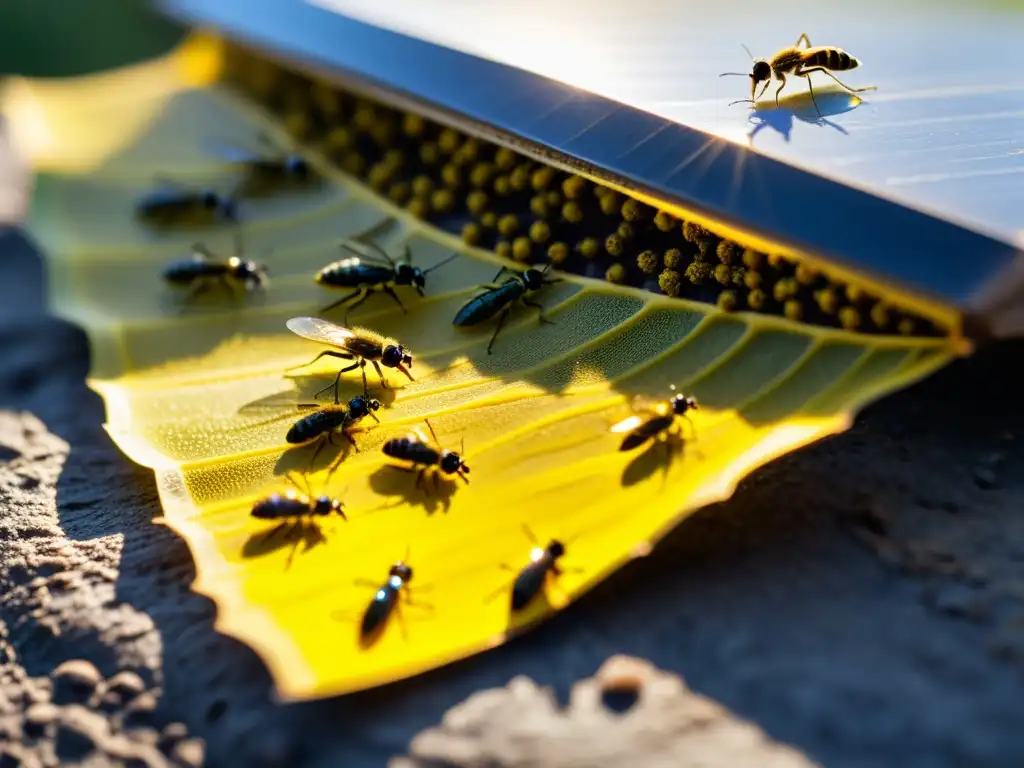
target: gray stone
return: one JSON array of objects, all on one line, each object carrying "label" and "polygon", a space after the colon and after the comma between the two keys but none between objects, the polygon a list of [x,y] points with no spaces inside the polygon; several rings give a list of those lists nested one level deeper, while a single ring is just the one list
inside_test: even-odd
[{"label": "gray stone", "polygon": [[52,699],[59,704],[63,704],[83,702],[89,699],[96,687],[102,679],[100,673],[93,664],[85,660],[77,659],[62,663],[52,672],[53,688]]},{"label": "gray stone", "polygon": [[[773,742],[760,729],[728,712],[725,708],[687,689],[681,678],[661,671],[643,660],[620,656],[609,659],[594,677],[574,684],[568,708],[559,708],[552,692],[519,675],[504,688],[478,692],[446,713],[440,726],[423,731],[411,743],[409,757],[392,759],[388,768],[432,768],[441,765],[463,768],[565,768],[594,765],[604,768],[691,768],[731,768],[742,765],[755,765],[765,768],[805,768],[815,764],[790,747]],[[622,714],[608,709],[602,701],[604,692],[627,690],[636,696],[636,703]]]},{"label": "gray stone", "polygon": [[172,750],[170,755],[173,760],[184,768],[200,768],[204,765],[205,755],[205,746],[202,740],[193,738],[185,739],[177,743]]}]

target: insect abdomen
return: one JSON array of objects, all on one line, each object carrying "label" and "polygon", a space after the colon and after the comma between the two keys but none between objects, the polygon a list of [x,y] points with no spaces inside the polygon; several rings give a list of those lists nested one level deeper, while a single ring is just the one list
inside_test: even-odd
[{"label": "insect abdomen", "polygon": [[393,280],[394,276],[393,270],[384,267],[359,263],[355,264],[342,260],[327,265],[316,275],[316,282],[326,286],[346,288],[354,288],[362,286],[371,286],[383,284]]},{"label": "insect abdomen", "polygon": [[429,445],[419,441],[403,437],[389,440],[385,443],[382,449],[384,454],[392,458],[411,462],[423,465],[434,465],[439,461],[440,455],[436,449]]},{"label": "insect abdomen", "polygon": [[163,272],[164,280],[174,284],[188,284],[201,277],[208,277],[219,276],[226,271],[223,265],[195,260],[186,260],[169,264]]},{"label": "insect abdomen", "polygon": [[521,282],[517,280],[511,280],[498,287],[467,302],[458,312],[453,321],[454,326],[471,326],[485,321],[495,316],[499,311],[524,293],[524,288]]},{"label": "insect abdomen", "polygon": [[157,190],[149,193],[138,203],[137,210],[140,215],[164,215],[187,212],[197,205],[197,200],[193,195],[176,191]]},{"label": "insect abdomen", "polygon": [[388,584],[379,588],[374,598],[368,606],[363,616],[361,624],[361,635],[365,638],[375,634],[389,617],[397,601],[398,592]]},{"label": "insect abdomen", "polygon": [[542,589],[549,567],[542,559],[525,567],[518,575],[513,585],[511,596],[511,607],[513,611],[519,611],[526,607]]},{"label": "insect abdomen", "polygon": [[275,494],[256,502],[251,511],[251,516],[258,519],[268,520],[295,517],[309,513],[308,504],[297,498]]},{"label": "insect abdomen", "polygon": [[286,435],[286,442],[291,443],[301,443],[310,441],[320,435],[344,424],[347,417],[347,412],[340,410],[318,411],[295,422]]},{"label": "insect abdomen", "polygon": [[807,59],[807,64],[811,66],[820,66],[835,71],[844,71],[859,67],[859,61],[841,49],[837,48],[821,48],[814,53]]},{"label": "insect abdomen", "polygon": [[620,450],[625,451],[631,450],[635,448],[654,437],[671,426],[675,416],[661,416],[652,418],[637,427],[627,434],[620,447]]}]

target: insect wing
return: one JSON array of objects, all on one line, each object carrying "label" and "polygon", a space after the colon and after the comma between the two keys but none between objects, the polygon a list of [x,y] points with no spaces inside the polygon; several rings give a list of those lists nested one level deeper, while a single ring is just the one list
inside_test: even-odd
[{"label": "insect wing", "polygon": [[653,398],[643,395],[637,395],[631,402],[631,407],[634,413],[651,416],[659,416],[666,415],[670,409],[669,403],[664,399]]},{"label": "insect wing", "polygon": [[609,430],[614,433],[619,433],[630,432],[644,423],[645,419],[639,415],[632,415],[614,425]]},{"label": "insect wing", "polygon": [[427,436],[425,432],[418,425],[409,431],[406,436],[410,440],[421,443],[432,447],[434,444],[433,440]]},{"label": "insect wing", "polygon": [[394,263],[380,247],[370,243],[365,243],[354,240],[343,240],[339,245],[340,249],[356,255],[360,261],[377,265],[385,265],[389,267],[393,267]]},{"label": "insect wing", "polygon": [[267,159],[266,154],[260,151],[222,142],[209,141],[204,143],[204,151],[208,154],[229,163],[238,164],[247,164],[263,162]]},{"label": "insect wing", "polygon": [[296,317],[289,319],[286,323],[286,327],[300,337],[344,349],[348,349],[349,342],[357,337],[348,329],[320,318],[308,317]]}]

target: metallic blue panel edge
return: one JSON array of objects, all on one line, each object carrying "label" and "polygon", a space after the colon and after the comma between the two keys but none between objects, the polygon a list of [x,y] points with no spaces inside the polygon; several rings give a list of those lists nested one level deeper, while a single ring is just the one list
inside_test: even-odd
[{"label": "metallic blue panel edge", "polygon": [[371,83],[382,89],[421,100],[507,134],[544,146],[626,181],[631,186],[711,218],[901,286],[905,290],[962,307],[1021,254],[1013,246],[992,237],[752,151],[747,148],[541,76],[377,27],[295,0],[159,0],[164,12],[187,22],[220,30],[227,36],[327,72]]}]

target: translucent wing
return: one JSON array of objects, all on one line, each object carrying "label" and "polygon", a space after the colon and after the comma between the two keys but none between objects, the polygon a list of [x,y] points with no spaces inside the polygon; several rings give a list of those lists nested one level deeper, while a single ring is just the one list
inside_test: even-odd
[{"label": "translucent wing", "polygon": [[654,398],[643,395],[637,395],[631,402],[631,407],[634,413],[640,414],[663,415],[669,406],[663,398]]},{"label": "translucent wing", "polygon": [[425,434],[421,427],[417,426],[411,429],[407,436],[417,441],[431,446],[435,445],[435,441]]},{"label": "translucent wing", "polygon": [[614,425],[610,429],[611,432],[618,433],[629,432],[639,426],[644,422],[644,418],[638,415],[632,415]]},{"label": "translucent wing", "polygon": [[345,349],[349,341],[355,337],[352,331],[323,319],[311,317],[296,317],[289,319],[286,323],[286,327],[300,337]]},{"label": "translucent wing", "polygon": [[655,399],[642,395],[638,395],[630,402],[634,415],[628,417],[611,427],[610,431],[618,433],[631,431],[639,426],[652,416],[664,415],[667,405],[664,400]]},{"label": "translucent wing", "polygon": [[353,240],[343,240],[338,246],[343,250],[356,255],[362,262],[384,265],[394,268],[395,263],[382,248],[371,243],[365,243]]},{"label": "translucent wing", "polygon": [[206,141],[204,145],[204,151],[208,154],[227,162],[240,164],[260,162],[267,160],[267,154],[258,150],[218,141]]}]

